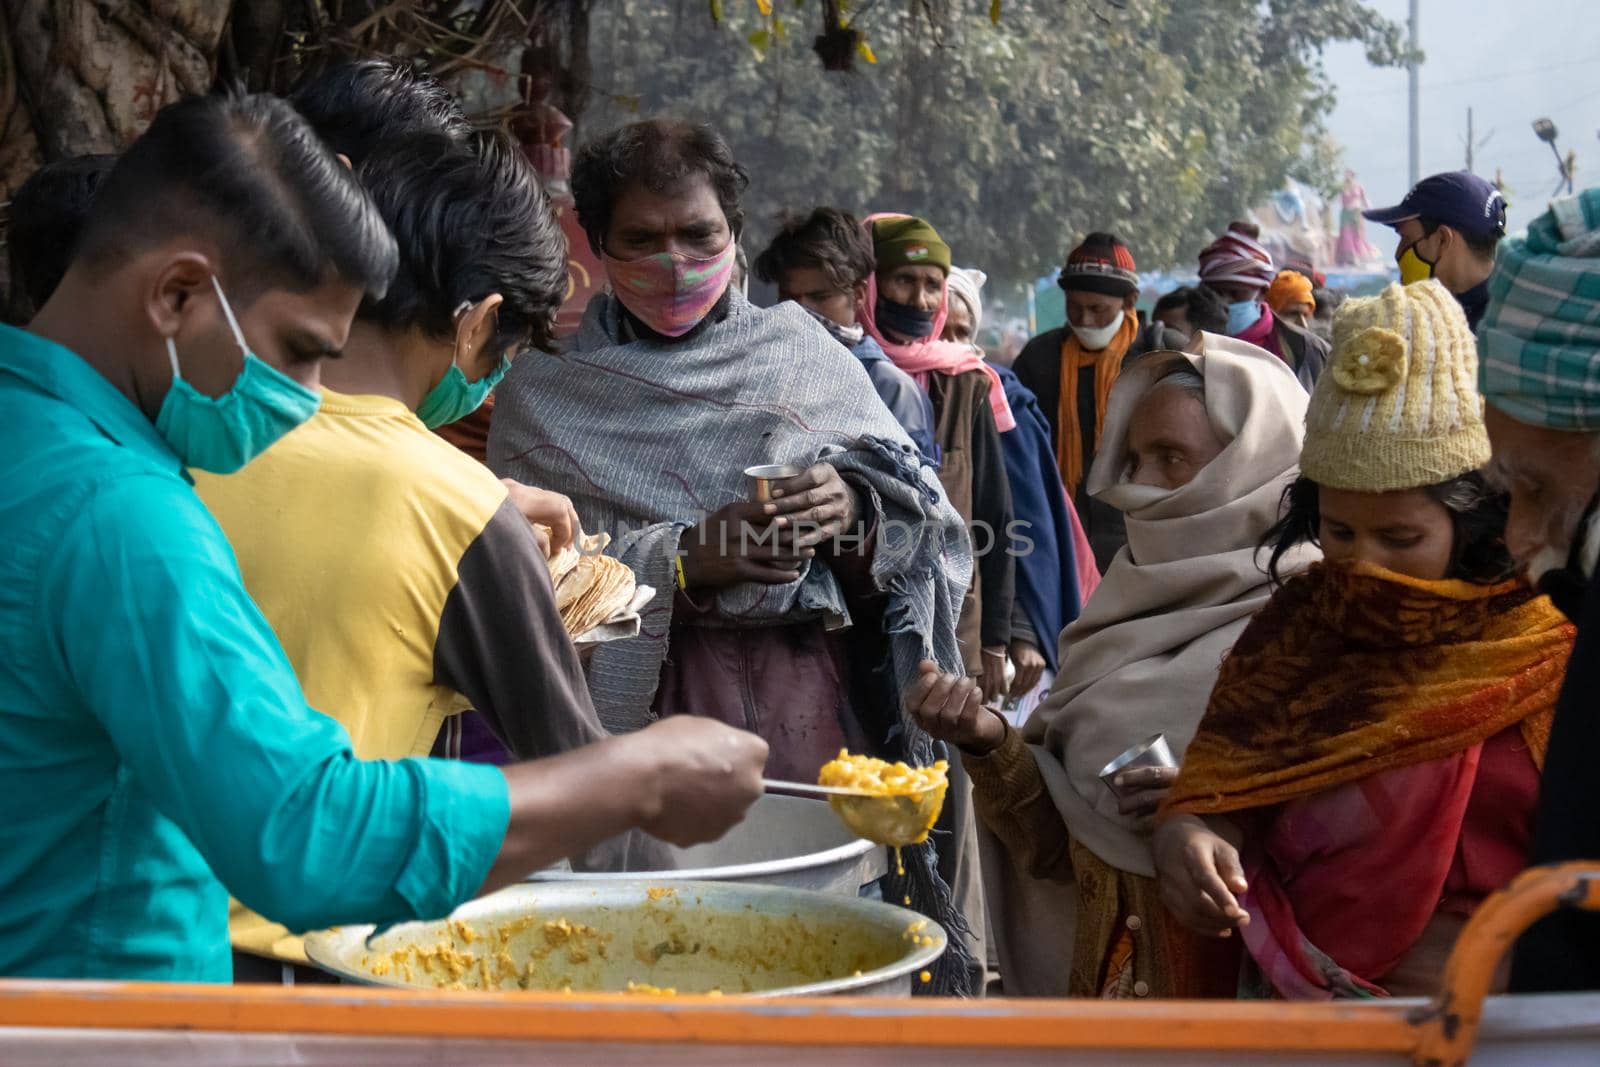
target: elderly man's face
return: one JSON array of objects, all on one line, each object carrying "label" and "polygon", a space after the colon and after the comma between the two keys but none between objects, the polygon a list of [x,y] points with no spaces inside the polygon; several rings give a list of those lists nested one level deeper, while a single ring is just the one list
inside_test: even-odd
[{"label": "elderly man's face", "polygon": [[903,265],[878,274],[878,284],[881,297],[891,302],[915,308],[925,312],[936,313],[945,302],[946,286],[946,274],[940,267],[927,265]]},{"label": "elderly man's face", "polygon": [[1068,322],[1073,326],[1093,330],[1106,328],[1115,320],[1118,313],[1130,310],[1132,301],[1118,296],[1078,290],[1068,290],[1065,296]]},{"label": "elderly man's face", "polygon": [[609,228],[604,237],[604,251],[618,260],[634,260],[665,252],[693,259],[710,259],[724,252],[733,236],[710,178],[703,174],[694,174],[675,187],[658,192],[636,182],[624,188],[613,207]]},{"label": "elderly man's face", "polygon": [[1493,485],[1510,493],[1511,503],[1505,538],[1507,547],[1532,582],[1536,582],[1545,572],[1565,566],[1581,515],[1600,484],[1600,459],[1596,455],[1600,435],[1555,431],[1519,423],[1491,406],[1486,411],[1486,423],[1493,448],[1493,458],[1487,472]]}]

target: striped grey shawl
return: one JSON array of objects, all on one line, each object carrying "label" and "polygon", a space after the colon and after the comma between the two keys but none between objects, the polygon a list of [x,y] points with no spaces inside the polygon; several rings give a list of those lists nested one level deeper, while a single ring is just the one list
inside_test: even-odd
[{"label": "striped grey shawl", "polygon": [[[644,611],[641,636],[601,646],[590,663],[590,686],[603,723],[615,732],[647,725],[665,654],[676,588],[674,560],[682,533],[712,511],[746,497],[742,471],[753,464],[831,462],[869,499],[880,525],[871,576],[887,600],[885,620],[895,678],[903,692],[923,658],[958,674],[963,669],[954,626],[972,570],[970,539],[932,469],[921,464],[909,439],[882,403],[858,361],[794,304],[760,310],[732,292],[727,317],[682,342],[621,341],[620,308],[608,295],[592,300],[579,331],[560,356],[524,355],[498,388],[487,455],[495,473],[571,496],[587,530],[611,532],[613,552],[659,593]],[[813,563],[789,586],[741,584],[722,590],[710,615],[696,624],[751,627],[816,619],[849,624],[849,611],[839,585],[825,566]],[[924,765],[936,756],[931,738],[902,715],[891,737],[880,739],[891,754]],[[911,895],[927,913],[958,929],[946,888],[934,873],[932,881],[914,876]]]}]

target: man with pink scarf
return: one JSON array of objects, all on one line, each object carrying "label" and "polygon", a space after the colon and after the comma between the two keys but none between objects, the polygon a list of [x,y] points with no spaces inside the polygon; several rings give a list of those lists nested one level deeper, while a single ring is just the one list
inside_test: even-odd
[{"label": "man with pink scarf", "polygon": [[[756,309],[730,282],[748,177],[722,138],[708,127],[653,119],[590,140],[576,156],[572,180],[578,220],[604,267],[610,290],[591,299],[580,327],[558,354],[517,361],[499,388],[488,451],[492,469],[570,496],[587,529],[613,535],[607,551],[655,591],[637,636],[600,646],[589,661],[586,678],[602,723],[613,732],[630,732],[678,714],[715,717],[768,739],[770,776],[809,781],[842,747],[925,766],[938,756],[932,739],[909,717],[909,703],[928,694],[927,676],[960,674],[955,612],[972,571],[968,535],[932,470],[881,400],[860,363],[794,303]],[[982,942],[965,934],[983,921],[973,815],[952,798],[945,832],[910,850],[883,890],[887,900],[905,900],[954,934],[920,993],[957,994],[981,990]],[[789,464],[804,472],[772,482],[772,500],[752,499],[745,468]]]},{"label": "man with pink scarf", "polygon": [[999,378],[974,347],[940,340],[948,314],[947,291],[952,259],[950,248],[927,221],[907,215],[880,213],[866,219],[877,262],[857,311],[858,322],[900,369],[911,375],[928,394],[935,413],[934,437],[941,454],[940,478],[952,504],[973,531],[975,565],[973,581],[963,601],[957,635],[968,675],[979,680],[987,703],[1005,695],[1005,663],[1011,638],[1015,588],[1015,557],[1010,554],[1013,511],[1000,434],[1016,427]]},{"label": "man with pink scarf", "polygon": [[1215,241],[1199,254],[1200,284],[1220,297],[1228,307],[1227,335],[1262,348],[1285,361],[1309,393],[1327,362],[1329,347],[1325,341],[1274,314],[1263,298],[1278,273],[1271,254],[1259,241],[1260,228],[1250,223],[1236,221]]}]

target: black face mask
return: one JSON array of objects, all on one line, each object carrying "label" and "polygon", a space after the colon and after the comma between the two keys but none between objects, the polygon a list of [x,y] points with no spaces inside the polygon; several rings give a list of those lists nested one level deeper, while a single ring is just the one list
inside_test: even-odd
[{"label": "black face mask", "polygon": [[1591,578],[1584,574],[1581,564],[1582,553],[1589,526],[1600,504],[1600,492],[1589,502],[1574,533],[1566,566],[1545,572],[1537,582],[1537,590],[1550,598],[1553,604],[1573,623],[1578,623],[1584,609]]},{"label": "black face mask", "polygon": [[933,326],[937,313],[894,302],[880,295],[876,305],[876,322],[881,331],[914,340],[928,338],[933,332]]}]

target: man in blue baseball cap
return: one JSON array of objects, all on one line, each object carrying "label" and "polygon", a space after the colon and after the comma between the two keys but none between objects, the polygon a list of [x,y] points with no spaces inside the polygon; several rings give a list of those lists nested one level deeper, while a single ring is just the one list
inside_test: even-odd
[{"label": "man in blue baseball cap", "polygon": [[1487,181],[1467,171],[1457,171],[1433,175],[1419,182],[1397,206],[1363,212],[1367,219],[1393,228],[1400,234],[1396,257],[1404,285],[1434,276],[1455,295],[1475,331],[1488,303],[1488,278],[1494,267],[1497,244],[1505,234],[1506,205],[1502,193]]}]

